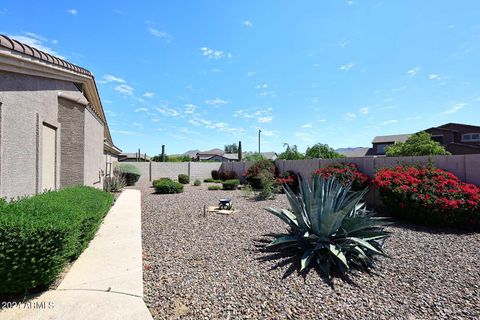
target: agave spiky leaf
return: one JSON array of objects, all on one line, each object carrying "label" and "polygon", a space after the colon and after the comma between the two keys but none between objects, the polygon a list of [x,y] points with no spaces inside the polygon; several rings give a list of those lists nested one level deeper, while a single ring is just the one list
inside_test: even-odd
[{"label": "agave spiky leaf", "polygon": [[288,200],[291,206],[290,210],[271,208],[265,209],[279,218],[289,226],[289,234],[275,234],[272,242],[266,247],[270,251],[299,257],[299,271],[303,272],[315,265],[320,272],[327,276],[331,276],[332,272],[344,274],[353,267],[360,269],[372,267],[375,255],[384,255],[383,244],[389,233],[383,228],[388,222],[383,218],[374,217],[372,212],[365,209],[365,204],[361,201],[367,191],[352,192],[350,185],[342,185],[333,177],[326,179],[316,175],[312,184],[299,176],[299,188],[300,192],[297,196],[287,185],[283,186]]}]

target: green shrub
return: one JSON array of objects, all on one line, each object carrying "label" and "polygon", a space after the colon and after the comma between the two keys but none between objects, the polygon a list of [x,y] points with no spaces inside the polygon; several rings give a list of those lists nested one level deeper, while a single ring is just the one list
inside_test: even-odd
[{"label": "green shrub", "polygon": [[219,171],[217,170],[212,170],[211,172],[211,176],[213,180],[219,180]]},{"label": "green shrub", "polygon": [[152,182],[155,189],[156,193],[161,194],[170,194],[179,193],[183,192],[184,186],[180,183],[172,180],[168,178],[161,178]]},{"label": "green shrub", "polygon": [[238,175],[233,171],[221,171],[219,174],[219,179],[223,181],[229,180],[238,179]]},{"label": "green shrub", "polygon": [[117,166],[117,168],[120,173],[124,178],[128,186],[133,186],[139,179],[141,175],[141,173],[139,169],[135,166],[131,164],[127,163],[122,163]]},{"label": "green shrub", "polygon": [[216,181],[212,178],[206,178],[208,179],[204,179],[203,182],[208,183],[212,183]]},{"label": "green shrub", "polygon": [[104,191],[111,192],[119,192],[123,190],[126,185],[126,180],[122,175],[120,171],[116,168],[115,168],[112,175],[108,177],[105,177],[104,181],[104,185],[103,187]]},{"label": "green shrub", "polygon": [[33,197],[20,199],[9,203],[1,202],[0,211],[0,296],[6,296],[18,294],[25,294],[35,289],[45,288],[52,283],[63,269],[67,261],[74,259],[80,255],[94,236],[103,218],[113,203],[113,195],[91,187],[79,186],[44,193]]},{"label": "green shrub", "polygon": [[274,198],[274,194],[276,190],[276,186],[274,177],[272,176],[270,172],[264,171],[258,175],[262,188],[257,194],[255,198],[257,201],[261,201],[270,199]]},{"label": "green shrub", "polygon": [[221,190],[222,188],[221,186],[217,185],[210,185],[209,187],[208,185],[208,190]]},{"label": "green shrub", "polygon": [[214,183],[223,183],[223,180],[217,179],[219,180],[214,180]]},{"label": "green shrub", "polygon": [[293,266],[306,275],[311,267],[316,267],[319,272],[327,277],[337,274],[344,275],[353,268],[361,270],[373,267],[375,255],[383,255],[383,243],[389,234],[382,226],[386,224],[381,218],[373,217],[373,213],[367,211],[360,201],[367,191],[351,192],[350,185],[344,186],[333,177],[326,180],[317,175],[314,179],[313,185],[309,185],[305,180],[300,179],[300,195],[295,195],[287,186],[286,194],[290,204],[290,210],[271,208],[265,209],[275,215],[288,225],[288,232],[273,234],[273,241],[265,247],[266,252],[271,252],[272,256],[266,258],[283,258],[287,262],[293,261]]},{"label": "green shrub", "polygon": [[231,180],[227,180],[222,183],[223,189],[224,190],[236,190],[240,183],[239,179],[229,179]]},{"label": "green shrub", "polygon": [[260,190],[264,189],[263,182],[267,181],[266,179],[267,175],[269,177],[274,185],[276,173],[276,168],[274,162],[269,160],[259,160],[252,165],[247,171],[245,177],[247,183],[251,185],[253,189]]},{"label": "green shrub", "polygon": [[201,181],[198,179],[196,179],[193,184],[195,186],[200,186],[201,185]]},{"label": "green shrub", "polygon": [[188,175],[184,174],[179,174],[178,177],[178,182],[182,184],[189,184],[190,180]]}]

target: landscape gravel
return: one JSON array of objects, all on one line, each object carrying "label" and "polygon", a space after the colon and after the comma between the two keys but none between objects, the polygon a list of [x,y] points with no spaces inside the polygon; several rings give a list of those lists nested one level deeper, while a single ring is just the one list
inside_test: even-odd
[{"label": "landscape gravel", "polygon": [[[208,191],[206,183],[199,187],[187,186],[182,194],[164,195],[154,194],[154,189],[144,182],[138,186],[142,191],[142,223],[144,259],[144,299],[155,319],[480,319],[480,234],[473,234],[411,226],[397,222],[388,228],[392,233],[384,248],[391,258],[379,258],[377,266],[370,274],[358,272],[352,275],[352,284],[335,278],[332,285],[327,284],[314,272],[310,272],[305,279],[295,273],[285,279],[281,278],[288,266],[271,270],[276,261],[259,261],[265,254],[258,252],[255,240],[263,239],[266,233],[284,231],[286,225],[263,209],[270,206],[288,208],[288,203],[284,195],[277,195],[275,200],[257,202],[244,198],[241,191]],[[237,213],[233,215],[204,214],[204,206],[215,205],[224,197],[232,198]]]}]

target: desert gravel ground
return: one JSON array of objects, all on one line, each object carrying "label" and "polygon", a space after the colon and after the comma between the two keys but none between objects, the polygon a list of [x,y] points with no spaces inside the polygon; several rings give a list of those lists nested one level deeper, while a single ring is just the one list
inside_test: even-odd
[{"label": "desert gravel ground", "polygon": [[[333,286],[329,286],[314,272],[310,272],[306,278],[294,274],[282,281],[286,267],[268,271],[276,263],[272,261],[261,262],[256,259],[265,255],[255,250],[255,239],[262,239],[264,234],[284,230],[284,223],[262,209],[269,206],[288,207],[285,195],[278,195],[275,200],[256,202],[245,199],[240,191],[208,191],[205,184],[199,187],[187,186],[183,194],[157,195],[148,184],[139,184],[142,194],[142,209],[144,264],[144,298],[155,319],[405,319],[480,319],[480,234],[466,234],[445,230],[441,232],[398,223],[388,228],[393,233],[386,243],[386,251],[393,259],[380,258],[377,267],[372,274],[355,274],[352,278],[354,285],[335,278]],[[220,197],[232,197],[238,213],[228,216],[211,213],[203,217],[203,205],[215,205]]]}]

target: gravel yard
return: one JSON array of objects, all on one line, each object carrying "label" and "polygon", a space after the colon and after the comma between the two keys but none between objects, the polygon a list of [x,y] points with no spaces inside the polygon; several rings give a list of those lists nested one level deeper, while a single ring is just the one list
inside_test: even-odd
[{"label": "gravel yard", "polygon": [[[393,259],[381,258],[373,274],[355,274],[352,278],[356,286],[336,279],[333,288],[323,282],[314,271],[304,279],[296,273],[282,281],[286,266],[269,272],[275,261],[260,262],[256,259],[265,255],[255,251],[255,239],[261,239],[263,234],[284,230],[284,224],[277,218],[262,209],[269,206],[288,207],[286,198],[282,194],[272,201],[254,202],[243,198],[241,191],[206,191],[206,183],[199,187],[186,186],[184,193],[172,195],[157,195],[151,186],[139,184],[142,191],[142,216],[144,263],[144,285],[145,301],[155,319],[332,319],[480,319],[480,234],[435,233],[426,228],[417,228],[405,225],[394,225],[388,229],[394,233],[386,243],[386,251]],[[229,196],[233,199],[235,208],[241,212],[228,216],[211,213],[203,218],[203,205],[217,205],[218,198]]]}]

